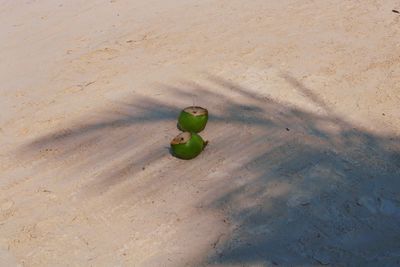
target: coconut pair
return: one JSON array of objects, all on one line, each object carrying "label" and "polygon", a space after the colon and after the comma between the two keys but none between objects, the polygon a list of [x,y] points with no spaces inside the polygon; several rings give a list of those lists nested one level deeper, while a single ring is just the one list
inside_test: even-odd
[{"label": "coconut pair", "polygon": [[183,159],[190,159],[194,158],[200,154],[206,146],[208,142],[203,140],[201,136],[196,134],[204,130],[208,120],[208,113],[207,109],[201,107],[195,106],[184,108],[181,112],[178,119],[178,129],[184,132],[174,138],[171,142],[171,150],[174,156]]}]

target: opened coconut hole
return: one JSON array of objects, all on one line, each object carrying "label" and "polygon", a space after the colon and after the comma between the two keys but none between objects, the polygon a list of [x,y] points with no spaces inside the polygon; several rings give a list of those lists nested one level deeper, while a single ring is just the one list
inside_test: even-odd
[{"label": "opened coconut hole", "polygon": [[207,115],[208,113],[207,109],[197,106],[190,106],[192,107],[188,107],[184,109],[184,112],[188,113],[194,116],[196,116]]},{"label": "opened coconut hole", "polygon": [[190,140],[191,138],[191,133],[189,132],[184,132],[182,133],[177,136],[171,141],[171,145],[184,144]]}]

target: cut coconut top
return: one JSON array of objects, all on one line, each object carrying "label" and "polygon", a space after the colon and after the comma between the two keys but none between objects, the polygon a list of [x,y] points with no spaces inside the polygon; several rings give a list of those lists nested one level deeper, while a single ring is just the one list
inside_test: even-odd
[{"label": "cut coconut top", "polygon": [[171,145],[184,144],[190,140],[191,138],[191,133],[189,132],[184,132],[182,133],[177,136],[171,141]]},{"label": "cut coconut top", "polygon": [[188,113],[194,116],[196,116],[207,115],[208,113],[207,109],[197,106],[192,106],[185,108],[183,111]]}]

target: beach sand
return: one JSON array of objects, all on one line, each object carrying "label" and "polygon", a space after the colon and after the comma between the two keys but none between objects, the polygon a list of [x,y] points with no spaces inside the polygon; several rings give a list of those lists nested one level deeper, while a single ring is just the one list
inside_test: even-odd
[{"label": "beach sand", "polygon": [[[400,266],[400,15],[391,10],[400,10],[400,2],[393,0],[334,1],[292,0],[271,1],[207,0],[140,1],[136,0],[40,0],[13,1],[2,0],[0,8],[0,266],[367,266]],[[176,120],[181,109],[194,104],[206,107],[211,115],[203,135],[210,143],[200,156],[190,161],[179,160],[169,155],[169,142],[177,135]]]}]

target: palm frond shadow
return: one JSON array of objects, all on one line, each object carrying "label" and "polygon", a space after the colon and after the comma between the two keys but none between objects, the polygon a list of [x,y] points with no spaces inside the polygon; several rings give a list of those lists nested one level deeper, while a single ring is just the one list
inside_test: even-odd
[{"label": "palm frond shadow", "polygon": [[[69,128],[44,136],[20,149],[20,155],[27,159],[51,148],[53,152],[44,155],[37,168],[56,162],[65,162],[68,167],[62,170],[67,177],[80,177],[87,175],[81,189],[82,196],[92,196],[118,190],[118,196],[121,201],[166,191],[184,179],[186,183],[196,184],[201,177],[203,191],[194,199],[204,209],[223,211],[229,223],[230,232],[209,250],[204,252],[204,264],[257,264],[306,265],[319,263],[337,265],[373,265],[379,261],[381,266],[397,265],[400,259],[399,198],[400,181],[399,138],[395,136],[381,136],[356,127],[333,114],[332,110],[310,90],[288,74],[283,74],[284,78],[296,89],[308,97],[310,101],[324,109],[327,115],[315,114],[297,107],[280,103],[219,77],[210,75],[206,85],[188,83],[181,87],[162,86],[174,100],[168,102],[144,96],[121,102],[114,111],[106,110]],[[176,133],[176,118],[183,103],[191,103],[195,91],[199,104],[207,107],[211,115],[206,131],[202,134],[211,142],[206,150],[195,160],[183,162],[170,156],[167,146]],[[137,179],[134,186],[126,182]],[[73,158],[79,153],[79,161]]]}]

